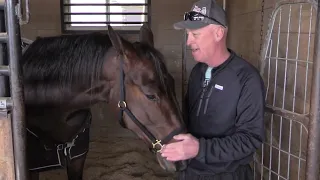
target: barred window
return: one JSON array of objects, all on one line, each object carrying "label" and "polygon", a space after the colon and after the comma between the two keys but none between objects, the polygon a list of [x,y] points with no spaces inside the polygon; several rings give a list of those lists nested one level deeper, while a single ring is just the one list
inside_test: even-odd
[{"label": "barred window", "polygon": [[134,31],[139,30],[143,23],[150,23],[150,17],[149,13],[150,9],[150,0],[61,0],[61,25],[63,33],[69,32],[80,31],[103,31],[107,30],[107,25],[110,24],[115,30]]}]

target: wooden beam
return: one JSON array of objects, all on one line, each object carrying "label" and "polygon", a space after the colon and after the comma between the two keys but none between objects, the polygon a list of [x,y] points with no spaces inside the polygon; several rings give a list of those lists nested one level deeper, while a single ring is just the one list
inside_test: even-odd
[{"label": "wooden beam", "polygon": [[15,180],[14,161],[13,150],[12,139],[11,116],[4,111],[5,112],[0,112],[0,180]]}]

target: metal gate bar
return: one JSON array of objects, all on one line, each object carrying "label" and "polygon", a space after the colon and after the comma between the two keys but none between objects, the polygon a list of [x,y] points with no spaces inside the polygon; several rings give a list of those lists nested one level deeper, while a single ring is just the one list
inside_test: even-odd
[{"label": "metal gate bar", "polygon": [[[312,59],[312,48],[313,40],[316,39],[314,48],[317,49],[318,37],[312,39],[312,31],[315,27],[314,22],[320,20],[314,17],[317,4],[315,1],[299,0],[286,0],[277,3],[271,17],[269,28],[261,57],[261,65],[260,70],[266,84],[266,99],[267,105],[265,122],[267,130],[267,139],[260,149],[255,155],[254,169],[255,179],[288,179],[292,180],[299,179],[318,179],[318,171],[319,127],[317,119],[319,116],[316,110],[318,106],[318,101],[320,97],[319,88],[320,79],[318,80],[320,72],[317,68],[319,61],[316,53]],[[311,71],[313,71],[313,80],[311,83],[312,75]],[[308,138],[308,141],[303,140]]]},{"label": "metal gate bar", "polygon": [[[0,87],[7,87],[5,88],[0,88],[0,97],[5,96],[9,96],[9,84],[8,77],[6,76],[0,76]],[[7,53],[5,51],[5,45],[7,44],[1,43],[0,44],[0,65],[8,65],[8,61],[6,57]],[[4,11],[2,8],[0,11],[0,32],[2,33],[6,31],[5,28],[5,22]]]},{"label": "metal gate bar", "polygon": [[[9,61],[9,66],[0,66],[0,75],[8,75],[10,83],[10,97],[0,97],[0,109],[2,113],[6,111],[9,115],[12,114],[12,130],[14,158],[15,176],[16,180],[25,180],[29,178],[27,169],[26,146],[26,133],[25,121],[24,96],[22,82],[21,72],[21,68],[19,62],[21,58],[21,39],[20,35],[19,14],[20,16],[19,7],[20,7],[17,0],[5,0],[7,1],[0,0],[0,6],[4,8],[5,22],[6,32],[0,33],[0,39],[1,43],[7,43],[8,55]],[[6,120],[10,121],[10,118]]]},{"label": "metal gate bar", "polygon": [[311,109],[309,125],[308,147],[307,158],[307,163],[306,180],[319,180],[319,165],[320,131],[320,113],[319,109],[320,105],[320,52],[320,21],[320,10],[319,6],[320,4],[318,0],[317,13],[317,18],[315,30],[315,34],[314,59],[313,76],[311,95]]}]

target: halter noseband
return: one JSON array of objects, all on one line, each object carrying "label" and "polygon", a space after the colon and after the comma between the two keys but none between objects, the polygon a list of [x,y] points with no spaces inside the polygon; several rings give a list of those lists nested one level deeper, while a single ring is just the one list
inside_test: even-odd
[{"label": "halter noseband", "polygon": [[[168,143],[172,138],[175,135],[183,131],[183,127],[176,129],[173,131],[163,139],[162,140],[156,139],[152,133],[136,118],[127,106],[127,104],[125,101],[125,92],[124,75],[124,71],[123,67],[124,61],[121,57],[120,68],[120,101],[118,102],[118,106],[120,109],[120,113],[119,122],[122,127],[125,128],[125,125],[123,119],[123,112],[124,110],[131,119],[145,134],[148,137],[152,144],[152,148],[150,149],[153,153],[160,152],[164,144]],[[125,55],[123,57],[127,58]]]}]

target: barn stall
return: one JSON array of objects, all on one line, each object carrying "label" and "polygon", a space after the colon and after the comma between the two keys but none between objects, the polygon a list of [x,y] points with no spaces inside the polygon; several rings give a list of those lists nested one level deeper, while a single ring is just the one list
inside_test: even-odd
[{"label": "barn stall", "polygon": [[[228,46],[258,68],[265,81],[267,106],[265,115],[266,135],[266,141],[255,155],[255,160],[252,164],[255,174],[255,179],[269,179],[308,180],[319,179],[319,115],[317,111],[319,102],[319,71],[318,25],[318,2],[310,0],[245,0],[241,1],[231,0],[219,1],[228,14],[229,27]],[[32,1],[22,1],[21,18],[20,24],[22,41],[27,44],[31,43],[37,36],[48,36],[72,33],[79,33],[97,30],[106,31],[105,26],[93,27],[92,22],[76,26],[77,16],[81,21],[92,20],[93,16],[101,21],[121,21],[123,25],[118,27],[121,34],[132,41],[137,40],[139,35],[134,27],[124,26],[124,21],[137,21],[130,19],[130,15],[125,16],[125,13],[132,12],[140,13],[138,21],[149,21],[154,34],[156,47],[165,55],[168,68],[175,78],[177,95],[180,103],[183,103],[182,96],[185,91],[189,74],[195,63],[188,49],[185,45],[186,36],[183,32],[174,30],[171,24],[182,19],[184,12],[190,9],[195,0],[186,0],[156,1],[146,0],[136,1],[134,6],[131,1],[112,1],[100,0],[80,1],[87,4],[79,7],[79,1],[54,0],[48,1],[34,0]],[[97,179],[174,179],[175,175],[163,171],[145,145],[131,132],[121,127],[118,122],[118,116],[109,110],[115,105],[99,104],[92,108],[93,113],[90,140],[90,148],[84,170],[84,179],[92,180]],[[19,120],[23,118],[23,114],[19,114],[19,89],[17,85],[17,76],[15,60],[17,52],[14,48],[16,43],[14,34],[19,30],[9,26],[3,31],[8,31],[9,58],[12,72],[10,82],[14,84],[11,96],[17,112],[13,117],[1,112],[1,123],[1,145],[6,148],[1,158],[1,176],[5,179],[14,179],[14,169],[18,170],[15,175],[18,180],[24,179],[24,163],[19,162],[14,165],[14,158],[24,160],[22,151],[13,151],[13,146],[23,149],[25,142],[21,141],[24,134],[18,131],[25,127]],[[40,179],[44,180],[55,179],[67,179],[66,170],[53,170],[40,173]],[[9,24],[13,24],[14,14],[9,10],[6,19]],[[114,3],[124,3],[119,9],[112,9]],[[7,104],[10,109],[10,101],[2,97],[1,104]],[[7,8],[14,9],[14,4],[8,1]],[[89,9],[90,5],[95,3],[101,4]],[[5,68],[1,68],[1,75],[5,75]],[[91,13],[101,13],[108,16],[95,15]],[[120,17],[113,12],[121,11]],[[4,33],[3,40],[7,41]],[[7,93],[1,88],[3,94]],[[12,138],[14,144],[10,144]]]}]

